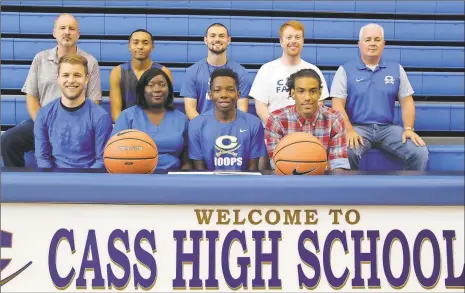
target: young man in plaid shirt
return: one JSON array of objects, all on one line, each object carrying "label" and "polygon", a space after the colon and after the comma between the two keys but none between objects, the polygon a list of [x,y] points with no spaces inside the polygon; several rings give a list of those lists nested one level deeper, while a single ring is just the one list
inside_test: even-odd
[{"label": "young man in plaid shirt", "polygon": [[347,154],[346,131],[343,117],[341,113],[331,108],[324,106],[318,106],[318,100],[321,94],[322,86],[321,79],[317,72],[311,69],[302,69],[288,77],[287,86],[290,90],[290,97],[295,100],[295,105],[290,105],[272,112],[267,121],[265,132],[266,145],[270,159],[273,155],[273,152],[276,146],[283,137],[294,132],[306,132],[311,134],[318,138],[327,150],[328,154],[328,170],[346,169],[350,169],[350,166]]}]

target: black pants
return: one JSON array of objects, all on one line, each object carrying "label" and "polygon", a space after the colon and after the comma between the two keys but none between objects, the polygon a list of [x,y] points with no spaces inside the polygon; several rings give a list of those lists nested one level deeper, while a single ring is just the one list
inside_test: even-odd
[{"label": "black pants", "polygon": [[30,119],[26,120],[5,132],[1,137],[1,153],[2,157],[5,167],[25,167],[25,163],[24,154],[34,149],[34,121]]}]

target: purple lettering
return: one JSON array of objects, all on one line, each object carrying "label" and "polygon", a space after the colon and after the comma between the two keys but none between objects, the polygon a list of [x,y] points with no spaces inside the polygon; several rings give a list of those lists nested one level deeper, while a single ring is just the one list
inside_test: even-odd
[{"label": "purple lettering", "polygon": [[365,284],[364,280],[361,275],[361,267],[362,263],[370,263],[370,277],[368,280],[368,287],[380,287],[380,280],[377,273],[377,241],[379,238],[379,231],[375,230],[371,230],[367,231],[367,236],[370,241],[370,252],[361,253],[361,241],[364,237],[364,231],[359,230],[355,230],[351,232],[351,236],[354,241],[354,253],[355,275],[352,281],[352,288],[365,288]]},{"label": "purple lettering", "polygon": [[173,288],[178,289],[186,289],[186,283],[183,276],[183,264],[192,264],[193,271],[192,278],[189,282],[189,287],[202,289],[202,281],[199,277],[200,251],[200,241],[203,237],[203,231],[190,231],[190,237],[193,242],[193,253],[187,253],[183,252],[183,244],[186,237],[186,231],[182,230],[177,230],[172,233],[176,241],[176,277],[173,281]]},{"label": "purple lettering", "polygon": [[335,241],[339,240],[344,248],[345,254],[349,254],[347,243],[346,235],[345,231],[332,230],[328,235],[325,241],[323,255],[323,266],[326,277],[330,286],[334,289],[341,289],[345,284],[348,278],[349,274],[349,270],[346,268],[343,273],[341,277],[338,278],[334,276],[331,266],[331,252],[332,246]]},{"label": "purple lettering", "polygon": [[279,250],[278,244],[281,239],[281,231],[269,231],[268,236],[271,241],[271,253],[263,253],[262,248],[262,241],[265,240],[265,231],[252,231],[252,237],[255,242],[255,277],[252,281],[252,288],[254,289],[265,288],[265,282],[262,276],[262,264],[271,264],[271,272],[272,270],[271,278],[268,282],[268,287],[273,289],[277,289],[281,288],[281,281],[279,278],[279,266],[278,262],[279,258],[278,256]]},{"label": "purple lettering", "polygon": [[126,251],[129,252],[130,251],[128,230],[123,231],[119,229],[115,229],[110,235],[108,241],[108,253],[111,261],[124,270],[124,274],[122,278],[117,278],[113,272],[111,267],[111,263],[107,264],[107,279],[108,287],[110,288],[114,287],[119,290],[123,290],[128,284],[130,280],[130,275],[131,265],[127,256],[125,253],[117,249],[115,246],[116,241],[121,241],[124,246]]},{"label": "purple lettering", "polygon": [[[76,281],[76,287],[79,289],[87,289],[87,285],[85,277],[85,273],[88,271],[94,271],[94,277],[92,280],[92,289],[105,289],[105,281],[102,275],[99,256],[98,247],[95,230],[89,230],[88,233],[83,256],[79,275]],[[90,252],[92,257],[89,261],[89,254]]]},{"label": "purple lettering", "polygon": [[455,288],[463,289],[465,286],[465,279],[464,275],[465,267],[465,263],[462,268],[462,272],[459,277],[455,277],[454,270],[454,263],[453,242],[455,239],[455,230],[443,230],[443,236],[446,241],[447,263],[447,276],[445,280],[445,284],[446,288],[450,288],[457,289]]},{"label": "purple lettering", "polygon": [[[395,289],[402,289],[407,283],[409,278],[410,272],[410,254],[408,241],[402,231],[396,229],[389,232],[386,237],[383,247],[383,266],[386,278],[391,287]],[[397,278],[393,275],[390,264],[391,256],[390,258],[392,243],[397,240],[401,243],[403,258],[402,256],[403,264],[401,275]]]},{"label": "purple lettering", "polygon": [[205,282],[206,289],[218,289],[219,283],[216,277],[216,240],[217,242],[219,236],[219,232],[217,231],[206,231],[206,238],[208,239],[209,245],[209,269],[208,278]]},{"label": "purple lettering", "polygon": [[[157,276],[157,266],[156,261],[153,255],[156,251],[155,234],[153,230],[149,231],[145,229],[139,231],[136,235],[134,242],[134,250],[136,258],[142,265],[150,269],[150,274],[147,279],[143,278],[136,264],[133,265],[134,275],[134,286],[137,290],[139,286],[145,290],[149,290],[155,285]],[[142,248],[141,244],[144,240],[148,242],[152,251],[150,253]]]},{"label": "purple lettering", "polygon": [[238,290],[242,286],[247,290],[247,270],[250,263],[250,257],[237,257],[237,264],[240,268],[240,274],[238,278],[233,278],[231,274],[229,263],[229,257],[231,248],[233,243],[237,240],[241,245],[244,254],[247,250],[245,232],[240,232],[236,230],[232,230],[226,236],[223,244],[221,258],[223,275],[226,283],[230,288],[234,290]]},{"label": "purple lettering", "polygon": [[308,278],[303,271],[302,264],[298,264],[298,273],[299,285],[302,290],[304,286],[310,290],[314,290],[318,285],[320,281],[321,275],[321,269],[319,261],[317,256],[313,253],[305,248],[306,241],[312,242],[315,247],[317,254],[319,251],[319,247],[318,234],[316,230],[315,232],[308,230],[304,230],[301,234],[298,241],[298,249],[299,255],[302,260],[304,264],[312,268],[315,272],[315,276],[312,278]]},{"label": "purple lettering", "polygon": [[[421,285],[426,289],[430,289],[434,288],[439,280],[440,274],[440,251],[438,242],[434,234],[431,230],[423,229],[417,236],[414,243],[413,256],[413,260],[414,270],[417,277]],[[433,252],[433,271],[430,277],[426,278],[423,273],[421,266],[421,249],[424,241],[429,240],[432,246]]]},{"label": "purple lettering", "polygon": [[75,275],[75,270],[76,269],[72,268],[66,277],[61,277],[58,272],[56,262],[57,253],[58,247],[62,240],[65,240],[69,243],[72,254],[76,253],[75,252],[75,248],[74,235],[73,230],[69,230],[62,228],[57,231],[52,238],[49,249],[48,262],[50,276],[55,286],[56,287],[61,290],[65,290],[69,286],[73,280]]}]

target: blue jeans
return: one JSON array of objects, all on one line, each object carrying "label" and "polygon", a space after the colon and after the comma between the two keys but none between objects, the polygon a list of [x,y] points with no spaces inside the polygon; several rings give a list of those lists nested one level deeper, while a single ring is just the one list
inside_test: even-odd
[{"label": "blue jeans", "polygon": [[34,150],[34,121],[30,119],[24,121],[12,128],[8,130],[2,135],[1,140],[1,155],[4,162],[5,167],[25,167],[25,163],[24,154],[29,151]]},{"label": "blue jeans", "polygon": [[397,125],[381,125],[374,124],[370,125],[353,125],[354,130],[363,138],[364,145],[359,145],[358,149],[352,149],[348,148],[348,154],[350,165],[352,170],[358,170],[361,157],[370,149],[373,147],[390,154],[396,157],[404,162],[404,170],[413,170],[422,171],[426,169],[428,158],[428,150],[426,146],[418,147],[409,139],[407,139],[406,144],[402,143],[403,128]]}]

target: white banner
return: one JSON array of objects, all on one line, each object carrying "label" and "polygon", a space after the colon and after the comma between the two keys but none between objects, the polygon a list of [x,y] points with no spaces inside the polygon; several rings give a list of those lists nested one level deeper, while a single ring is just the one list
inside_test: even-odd
[{"label": "white banner", "polygon": [[5,292],[108,291],[116,292],[193,290],[242,291],[272,291],[295,292],[300,291],[331,292],[336,290],[354,292],[380,291],[422,292],[464,292],[464,207],[367,206],[359,207],[335,206],[293,206],[287,207],[209,206],[103,205],[77,204],[1,204],[1,291]]}]

